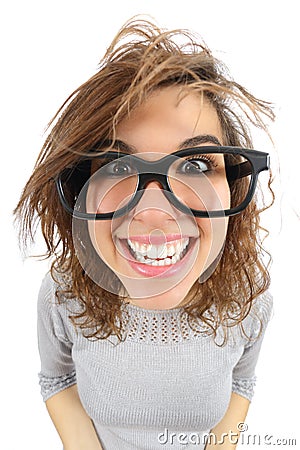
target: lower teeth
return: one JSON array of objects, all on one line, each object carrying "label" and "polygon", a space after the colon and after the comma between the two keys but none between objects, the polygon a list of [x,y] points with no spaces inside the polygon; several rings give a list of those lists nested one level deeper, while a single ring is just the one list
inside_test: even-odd
[{"label": "lower teeth", "polygon": [[137,261],[141,263],[153,266],[163,266],[172,265],[176,263],[183,258],[183,257],[187,252],[188,246],[179,254],[171,256],[173,257],[169,257],[162,259],[153,259],[138,255],[131,249],[129,248],[131,253],[135,259]]},{"label": "lower teeth", "polygon": [[143,263],[146,264],[154,266],[163,266],[175,264],[176,262],[180,260],[181,256],[174,256],[171,258],[167,258],[159,260],[153,259],[155,260],[150,259],[146,259],[143,257],[136,257],[136,254],[135,257],[138,261]]}]

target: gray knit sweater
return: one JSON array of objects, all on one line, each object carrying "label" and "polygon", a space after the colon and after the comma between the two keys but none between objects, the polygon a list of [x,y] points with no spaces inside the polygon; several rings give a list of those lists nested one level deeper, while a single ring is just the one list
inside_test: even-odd
[{"label": "gray knit sweater", "polygon": [[[69,318],[70,312],[78,307],[77,302],[70,300],[58,305],[55,298],[56,285],[49,274],[43,280],[39,295],[38,308],[38,332],[41,363],[40,382],[42,395],[45,401],[55,394],[76,383],[83,406],[92,420],[104,450],[120,450],[204,448],[205,436],[222,418],[227,408],[232,391],[251,400],[255,381],[255,368],[265,329],[270,316],[272,300],[270,294],[265,294],[257,299],[250,314],[244,321],[244,329],[249,339],[243,334],[238,326],[228,329],[228,338],[225,346],[216,345],[222,342],[223,333],[220,329],[217,334],[217,344],[202,321],[191,328],[181,308],[170,310],[148,310],[124,303],[123,314],[127,319],[124,331],[126,338],[121,344],[114,336],[104,340],[89,340],[74,328]],[[262,333],[260,329],[260,320],[263,324]]]}]

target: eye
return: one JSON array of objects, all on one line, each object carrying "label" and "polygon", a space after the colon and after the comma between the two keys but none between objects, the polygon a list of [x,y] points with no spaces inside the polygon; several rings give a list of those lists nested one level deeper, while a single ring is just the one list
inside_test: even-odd
[{"label": "eye", "polygon": [[198,174],[204,173],[210,170],[211,170],[212,164],[209,160],[202,157],[194,157],[191,159],[187,160],[182,163],[178,169],[179,172],[189,175]]},{"label": "eye", "polygon": [[133,174],[135,172],[134,170],[128,162],[122,161],[121,159],[119,160],[115,160],[108,163],[104,165],[101,169],[101,173],[108,176],[119,177],[129,176]]}]

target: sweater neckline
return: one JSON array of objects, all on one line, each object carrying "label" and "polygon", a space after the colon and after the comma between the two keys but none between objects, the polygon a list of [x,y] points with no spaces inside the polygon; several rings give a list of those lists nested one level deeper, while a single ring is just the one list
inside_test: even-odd
[{"label": "sweater neckline", "polygon": [[125,309],[130,313],[130,312],[138,315],[149,316],[169,316],[167,317],[174,316],[179,316],[177,315],[183,312],[183,307],[179,307],[170,309],[150,309],[141,307],[133,304],[129,302],[124,303],[124,305]]}]

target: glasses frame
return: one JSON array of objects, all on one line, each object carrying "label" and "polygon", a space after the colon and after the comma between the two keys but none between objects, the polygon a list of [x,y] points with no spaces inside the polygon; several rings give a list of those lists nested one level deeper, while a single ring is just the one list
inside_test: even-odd
[{"label": "glasses frame", "polygon": [[[75,218],[89,220],[109,220],[125,215],[137,205],[141,198],[147,186],[150,182],[155,181],[161,185],[164,194],[170,202],[179,210],[189,215],[201,218],[211,218],[233,216],[238,214],[246,208],[252,200],[258,180],[258,176],[260,172],[270,169],[270,158],[268,153],[255,150],[229,146],[201,146],[180,150],[167,155],[156,161],[148,161],[132,154],[116,151],[108,151],[100,155],[117,158],[128,157],[133,159],[138,170],[137,176],[138,180],[136,190],[128,204],[116,211],[105,213],[90,213],[82,212],[70,207],[65,197],[62,178],[64,171],[59,174],[55,181],[56,186],[62,206]],[[189,208],[180,202],[172,191],[168,179],[168,170],[170,166],[174,161],[174,157],[184,157],[193,155],[210,154],[215,153],[224,153],[243,156],[247,161],[232,167],[237,168],[227,173],[228,181],[232,181],[246,176],[251,175],[250,183],[247,195],[241,204],[237,207],[224,210],[208,211],[200,211]],[[91,164],[91,159],[99,157],[99,149],[91,149],[91,157],[85,157],[77,162],[86,161]],[[93,156],[94,151],[98,154]]]}]

